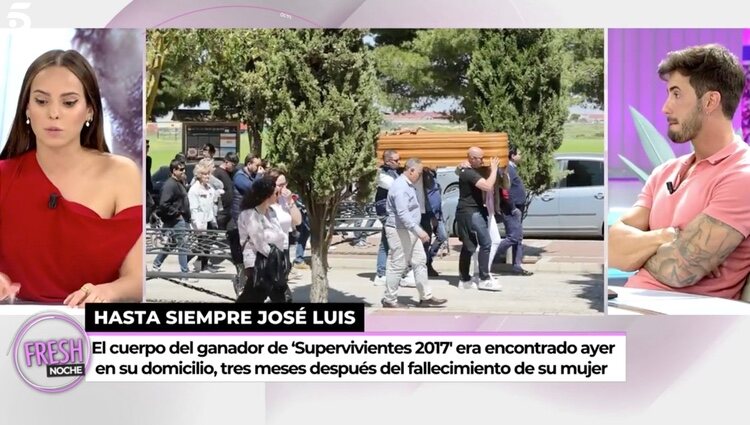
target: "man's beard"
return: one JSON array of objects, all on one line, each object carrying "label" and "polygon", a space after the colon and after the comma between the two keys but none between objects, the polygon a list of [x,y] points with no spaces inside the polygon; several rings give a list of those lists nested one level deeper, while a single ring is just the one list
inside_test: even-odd
[{"label": "man's beard", "polygon": [[687,119],[680,123],[681,130],[679,131],[668,130],[668,137],[675,143],[684,143],[694,139],[702,128],[702,108],[700,102],[694,111]]}]

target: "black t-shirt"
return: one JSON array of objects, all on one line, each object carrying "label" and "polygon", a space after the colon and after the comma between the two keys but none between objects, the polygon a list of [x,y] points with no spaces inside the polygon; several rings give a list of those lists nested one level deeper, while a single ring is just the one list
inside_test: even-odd
[{"label": "black t-shirt", "polygon": [[187,190],[185,186],[170,176],[162,186],[159,207],[159,215],[167,225],[171,225],[176,222],[181,217],[189,224],[191,217]]},{"label": "black t-shirt", "polygon": [[234,194],[233,180],[229,173],[224,169],[220,167],[216,167],[214,170],[213,175],[217,178],[223,183],[224,187],[224,192],[221,196],[222,207],[228,212],[231,208],[232,201]]},{"label": "black t-shirt", "polygon": [[460,170],[459,179],[459,198],[456,213],[459,214],[464,213],[485,212],[484,202],[482,190],[476,187],[476,183],[483,178],[478,171],[472,168],[464,168]]}]

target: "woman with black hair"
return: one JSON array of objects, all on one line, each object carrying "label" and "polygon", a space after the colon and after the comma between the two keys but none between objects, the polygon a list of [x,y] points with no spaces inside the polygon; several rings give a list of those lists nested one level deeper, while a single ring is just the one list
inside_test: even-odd
[{"label": "woman with black hair", "polygon": [[0,300],[17,297],[23,302],[44,303],[62,303],[71,307],[81,307],[89,303],[143,301],[143,225],[141,171],[131,159],[110,153],[105,140],[103,104],[95,72],[84,56],[73,50],[52,50],[41,55],[29,66],[24,77],[11,130],[0,156]]},{"label": "woman with black hair", "polygon": [[289,234],[283,229],[275,209],[270,207],[278,202],[281,189],[276,186],[277,176],[265,176],[256,180],[243,198],[238,223],[238,227],[245,269],[246,285],[236,301],[240,303],[263,303],[268,296],[274,302],[291,302],[287,279],[289,264],[284,253],[284,246]]}]

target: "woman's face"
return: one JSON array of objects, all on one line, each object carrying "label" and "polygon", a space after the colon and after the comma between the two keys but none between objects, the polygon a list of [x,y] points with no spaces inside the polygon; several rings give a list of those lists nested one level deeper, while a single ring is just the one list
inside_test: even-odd
[{"label": "woman's face", "polygon": [[210,178],[210,174],[208,173],[199,173],[197,176],[199,182],[205,185],[208,184]]},{"label": "woman's face", "polygon": [[26,113],[33,131],[39,144],[54,147],[63,146],[72,143],[80,144],[80,133],[86,121],[91,119],[93,111],[87,104],[82,83],[74,74],[65,67],[53,66],[41,70],[32,81],[30,88],[30,98],[27,106]]},{"label": "woman's face", "polygon": [[287,185],[287,181],[285,176],[280,174],[276,181],[276,196],[280,196],[283,190],[286,189]]}]

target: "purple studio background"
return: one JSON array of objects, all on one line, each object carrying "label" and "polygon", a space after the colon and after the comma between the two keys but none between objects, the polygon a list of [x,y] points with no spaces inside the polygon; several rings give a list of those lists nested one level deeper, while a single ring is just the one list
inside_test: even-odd
[{"label": "purple studio background", "polygon": [[[749,44],[750,31],[739,29],[613,29],[608,31],[608,105],[608,158],[610,194],[609,201],[610,207],[624,207],[632,205],[642,185],[635,175],[620,159],[618,155],[624,156],[649,174],[653,168],[641,145],[628,106],[633,107],[649,120],[666,139],[666,120],[661,110],[666,97],[666,86],[656,73],[658,64],[668,52],[699,44],[718,43],[725,46],[742,60],[744,34],[744,44]],[[744,96],[734,120],[734,128],[742,129],[742,111],[747,109],[747,101]],[[671,144],[676,157],[691,152],[692,147],[688,143],[680,145]]]}]

